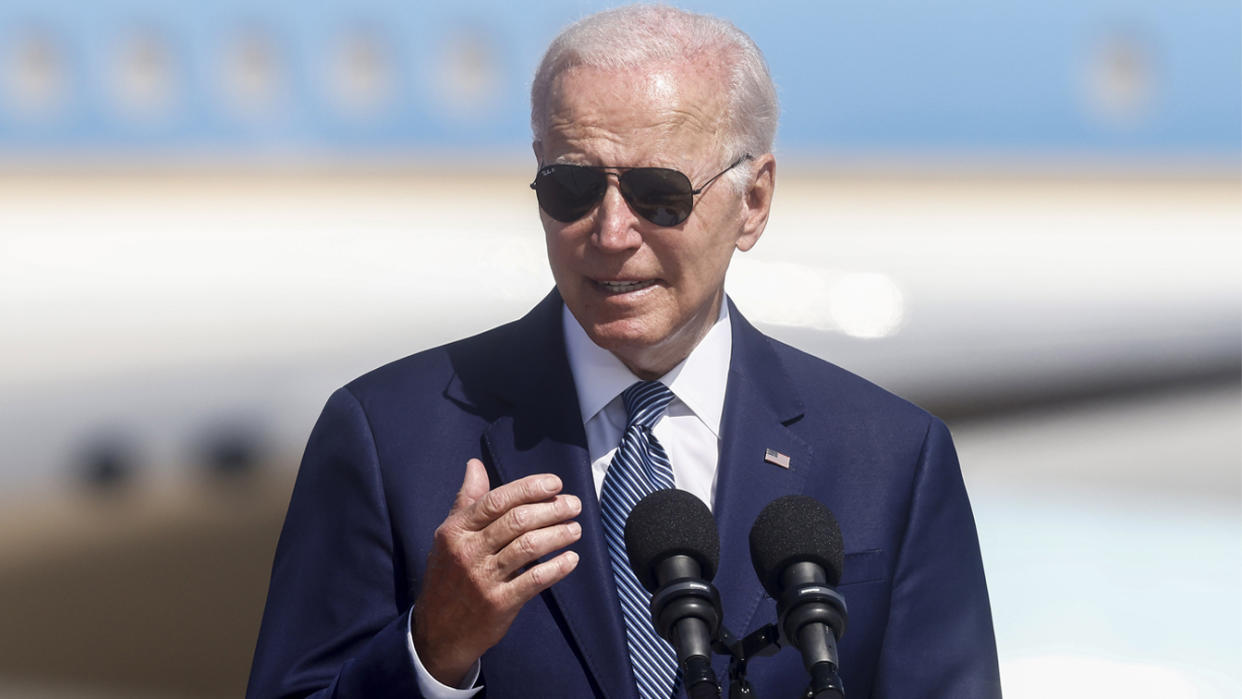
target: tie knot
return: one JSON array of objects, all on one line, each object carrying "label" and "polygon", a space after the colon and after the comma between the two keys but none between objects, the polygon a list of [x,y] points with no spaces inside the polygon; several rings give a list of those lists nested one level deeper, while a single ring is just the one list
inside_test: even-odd
[{"label": "tie knot", "polygon": [[635,383],[626,389],[622,394],[627,412],[627,428],[636,425],[649,429],[659,418],[675,395],[663,383],[656,381],[641,381]]}]

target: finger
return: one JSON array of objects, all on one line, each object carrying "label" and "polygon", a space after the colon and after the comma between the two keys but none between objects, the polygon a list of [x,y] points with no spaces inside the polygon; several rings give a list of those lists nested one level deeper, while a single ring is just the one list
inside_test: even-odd
[{"label": "finger", "polygon": [[453,511],[463,510],[471,506],[488,492],[490,484],[484,464],[478,458],[470,458],[466,464],[466,468],[462,484],[452,508]]},{"label": "finger", "polygon": [[582,531],[578,522],[567,522],[527,532],[518,537],[500,551],[493,559],[497,578],[503,580],[507,579],[527,565],[539,558],[571,544],[580,539]]},{"label": "finger", "polygon": [[478,530],[485,527],[515,507],[549,499],[558,493],[563,485],[557,476],[550,474],[540,474],[527,477],[499,486],[477,499],[466,512],[466,523],[469,528]]},{"label": "finger", "polygon": [[494,551],[498,551],[526,533],[559,523],[577,516],[581,510],[581,501],[575,495],[561,494],[551,499],[536,503],[525,504],[514,507],[485,527],[482,533],[487,546]]},{"label": "finger", "polygon": [[534,565],[506,585],[513,605],[522,605],[539,593],[563,579],[576,568],[579,561],[578,553],[572,551],[566,551],[550,560]]}]

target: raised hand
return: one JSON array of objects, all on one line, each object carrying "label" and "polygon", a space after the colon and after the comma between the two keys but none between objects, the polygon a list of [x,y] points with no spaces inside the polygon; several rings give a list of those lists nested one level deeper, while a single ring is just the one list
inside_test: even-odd
[{"label": "raised hand", "polygon": [[546,561],[534,563],[537,559],[575,542],[581,535],[581,525],[571,520],[582,510],[578,497],[561,493],[562,481],[553,474],[532,475],[490,490],[484,463],[475,458],[467,461],[465,478],[449,515],[436,530],[425,579],[413,609],[412,631],[415,648],[424,667],[436,680],[448,686],[457,686],[477,659],[504,636],[523,604],[567,575],[577,566],[578,554],[567,550]]}]

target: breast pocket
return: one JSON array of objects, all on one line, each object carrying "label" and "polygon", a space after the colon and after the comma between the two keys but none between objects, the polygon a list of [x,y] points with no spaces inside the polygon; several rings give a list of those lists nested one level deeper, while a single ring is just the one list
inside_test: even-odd
[{"label": "breast pocket", "polygon": [[878,549],[874,549],[845,554],[839,587],[850,585],[884,580],[888,579],[887,561],[883,551]]}]

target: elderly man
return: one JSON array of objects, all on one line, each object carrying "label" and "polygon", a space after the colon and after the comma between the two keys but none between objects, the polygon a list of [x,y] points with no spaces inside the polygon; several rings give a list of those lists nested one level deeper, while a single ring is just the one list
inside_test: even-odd
[{"label": "elderly man", "polygon": [[[727,301],[722,287],[732,254],[757,244],[774,197],[776,97],[762,56],[751,40],[727,22],[661,7],[628,7],[591,16],[567,29],[548,49],[531,89],[537,193],[556,289],[526,317],[490,332],[392,363],[354,381],[332,395],[309,441],[278,548],[248,696],[403,697],[432,696],[665,698],[680,693],[670,646],[653,634],[616,532],[638,495],[666,486],[688,490],[712,508],[722,539],[718,577],[726,626],[742,634],[775,620],[775,607],[751,569],[746,535],[762,507],[782,494],[806,494],[829,506],[839,520],[847,554],[840,589],[850,606],[849,628],[840,645],[841,674],[850,697],[998,697],[995,645],[975,529],[948,433],[938,420],[869,383],[759,334]],[[799,696],[807,681],[798,652],[788,649],[750,665],[756,697]]]}]

